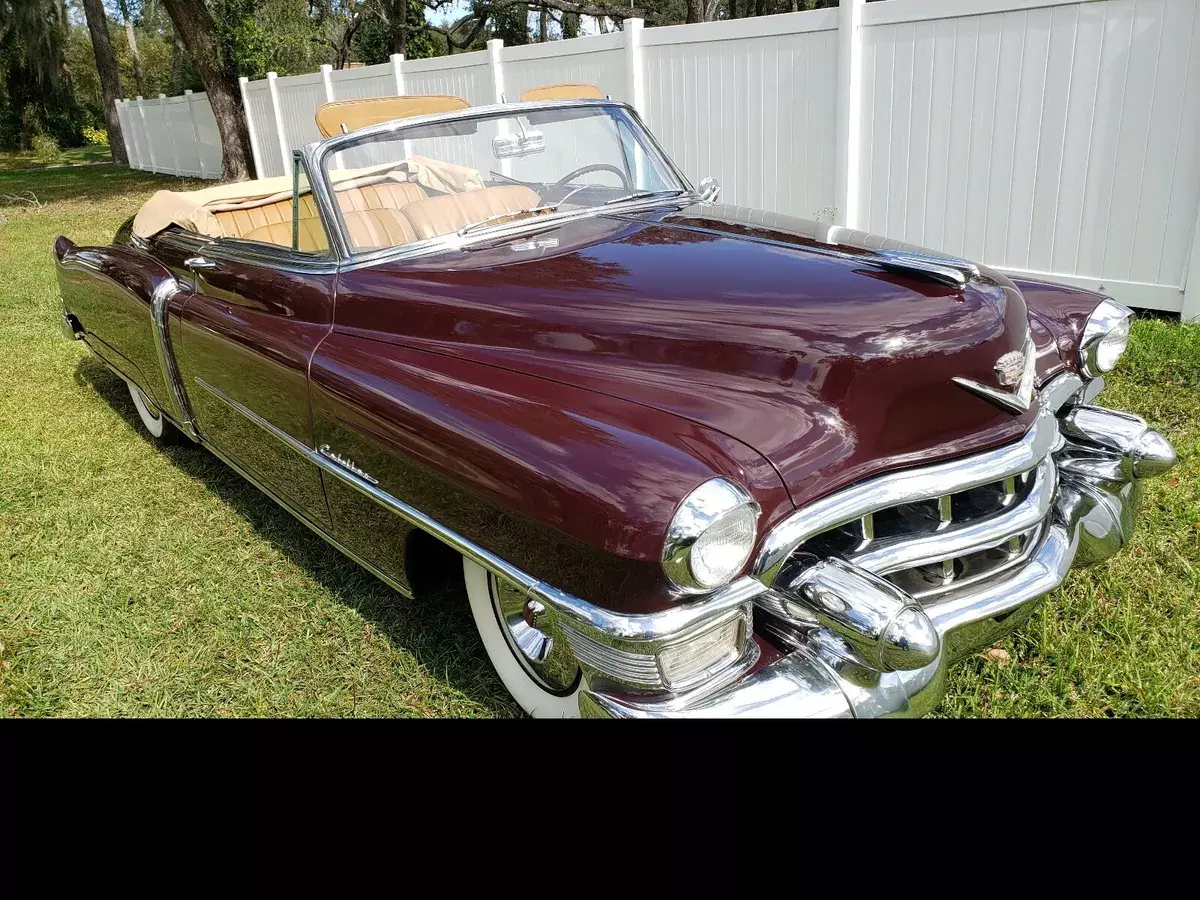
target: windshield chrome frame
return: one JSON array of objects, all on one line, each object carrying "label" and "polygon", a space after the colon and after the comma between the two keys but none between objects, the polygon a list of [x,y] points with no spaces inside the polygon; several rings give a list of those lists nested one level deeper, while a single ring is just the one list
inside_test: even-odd
[{"label": "windshield chrome frame", "polygon": [[[548,100],[528,102],[495,104],[389,121],[308,144],[301,151],[308,168],[311,190],[326,220],[334,226],[329,235],[332,251],[341,262],[343,269],[367,266],[385,259],[403,259],[464,248],[476,243],[494,241],[597,215],[632,212],[664,205],[686,205],[698,200],[694,187],[666,152],[633,107],[623,102],[608,100]],[[348,238],[346,227],[324,164],[330,155],[374,137],[389,136],[408,129],[469,119],[519,115],[540,110],[569,109],[583,107],[621,109],[639,127],[647,143],[684,191],[681,195],[627,201],[609,206],[586,207],[569,211],[551,213],[479,230],[465,236],[455,233],[366,252],[355,252]]]}]

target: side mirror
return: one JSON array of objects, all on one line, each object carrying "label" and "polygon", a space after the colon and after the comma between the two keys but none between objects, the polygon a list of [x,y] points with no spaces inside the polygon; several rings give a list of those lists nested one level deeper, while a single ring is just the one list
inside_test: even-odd
[{"label": "side mirror", "polygon": [[700,181],[698,188],[701,202],[715,203],[721,192],[721,186],[717,180],[711,176],[707,176]]}]

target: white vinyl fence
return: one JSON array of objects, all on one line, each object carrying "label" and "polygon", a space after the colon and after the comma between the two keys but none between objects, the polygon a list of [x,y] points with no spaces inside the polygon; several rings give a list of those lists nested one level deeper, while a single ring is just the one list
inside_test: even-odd
[{"label": "white vinyl fence", "polygon": [[[1022,273],[1104,291],[1130,305],[1200,316],[1200,58],[1200,0],[843,0],[839,9],[650,29],[631,19],[622,32],[512,48],[491,40],[486,51],[413,61],[397,56],[383,65],[248,82],[241,85],[257,171],[263,177],[288,173],[292,151],[318,138],[313,112],[329,100],[400,94],[455,94],[476,105],[515,100],[526,87],[565,82],[587,82],[634,106],[689,178],[713,175],[723,184],[723,201],[869,230]],[[220,175],[220,142],[205,95],[180,97],[117,102],[132,166],[152,171],[211,178]]]}]

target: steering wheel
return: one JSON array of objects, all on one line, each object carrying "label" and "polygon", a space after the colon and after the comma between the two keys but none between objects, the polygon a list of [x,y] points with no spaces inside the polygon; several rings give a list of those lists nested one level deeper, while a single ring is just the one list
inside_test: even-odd
[{"label": "steering wheel", "polygon": [[553,186],[557,188],[568,184],[576,177],[593,172],[604,171],[612,172],[620,178],[623,188],[632,192],[633,188],[624,171],[611,164],[590,164],[578,168],[558,180]]}]

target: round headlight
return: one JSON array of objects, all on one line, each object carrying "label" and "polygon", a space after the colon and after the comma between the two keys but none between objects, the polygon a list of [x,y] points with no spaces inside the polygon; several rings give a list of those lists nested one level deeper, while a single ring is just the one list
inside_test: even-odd
[{"label": "round headlight", "polygon": [[1132,311],[1106,298],[1094,310],[1086,323],[1079,349],[1081,370],[1086,377],[1094,378],[1113,369],[1126,348],[1128,342],[1132,320]]},{"label": "round headlight", "polygon": [[679,506],[669,526],[662,554],[662,567],[674,584],[687,592],[703,592],[728,583],[745,565],[754,547],[760,508],[744,489],[722,478],[715,478],[703,484],[690,493]]}]

